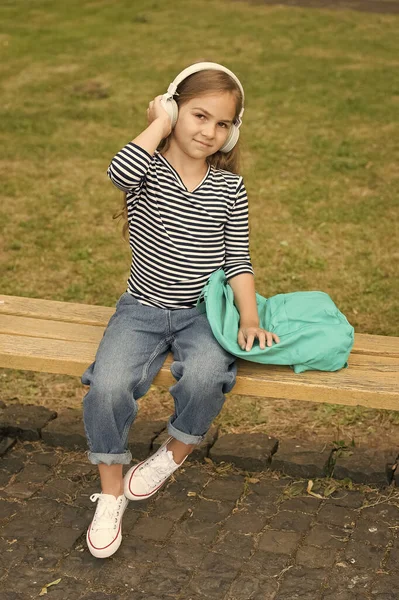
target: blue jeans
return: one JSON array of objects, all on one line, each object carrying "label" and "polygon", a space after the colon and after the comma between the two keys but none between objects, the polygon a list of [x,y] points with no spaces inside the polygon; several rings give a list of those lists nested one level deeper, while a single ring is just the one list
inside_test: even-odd
[{"label": "blue jeans", "polygon": [[220,412],[225,400],[224,394],[230,391],[235,385],[237,369],[234,356],[225,351],[215,339],[205,314],[199,312],[197,308],[170,310],[143,305],[126,291],[120,298],[104,333],[94,361],[83,374],[81,382],[91,386],[83,401],[83,418],[89,448],[88,457],[92,464],[128,464],[132,457],[127,445],[128,433],[138,411],[137,400],[148,391],[154,378],[161,368],[169,351],[173,352],[174,361],[171,366],[171,371],[177,382],[169,390],[174,399],[174,413],[168,421],[167,428],[169,435],[186,444],[199,444],[203,439],[213,420]]}]

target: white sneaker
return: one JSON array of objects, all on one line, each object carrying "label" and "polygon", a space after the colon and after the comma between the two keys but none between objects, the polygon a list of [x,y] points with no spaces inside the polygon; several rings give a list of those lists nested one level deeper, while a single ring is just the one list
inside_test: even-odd
[{"label": "white sneaker", "polygon": [[92,555],[98,558],[105,558],[110,556],[118,550],[122,540],[121,523],[122,517],[128,503],[128,499],[122,494],[117,498],[113,495],[101,493],[97,493],[90,496],[92,502],[98,501],[94,517],[87,531],[86,539],[88,547]]},{"label": "white sneaker", "polygon": [[167,450],[167,445],[173,438],[169,437],[162,445],[152,456],[132,467],[126,474],[124,478],[124,493],[127,499],[137,501],[144,500],[155,494],[158,490],[174,471],[181,466],[187,457],[187,455],[179,465],[174,461],[172,451]]}]

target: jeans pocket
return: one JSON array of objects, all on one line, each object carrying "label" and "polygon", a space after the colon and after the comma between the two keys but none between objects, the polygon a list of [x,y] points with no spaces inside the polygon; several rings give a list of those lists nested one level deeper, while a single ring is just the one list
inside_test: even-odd
[{"label": "jeans pocket", "polygon": [[129,292],[124,292],[119,299],[116,305],[116,310],[125,305],[133,305],[138,304],[138,303],[137,299],[132,296]]}]

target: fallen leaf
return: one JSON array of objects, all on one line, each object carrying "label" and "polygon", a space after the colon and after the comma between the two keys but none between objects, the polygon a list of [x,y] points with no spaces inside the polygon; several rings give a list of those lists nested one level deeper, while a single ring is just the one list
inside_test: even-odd
[{"label": "fallen leaf", "polygon": [[45,585],[42,589],[39,594],[39,596],[43,596],[43,595],[47,594],[47,588],[51,587],[49,586],[57,585],[61,580],[61,578],[58,579],[52,582]]},{"label": "fallen leaf", "polygon": [[311,491],[313,487],[313,481],[311,480],[308,481],[307,489],[307,493],[312,496],[317,498],[324,499],[322,498],[324,497],[319,494],[315,493]]}]

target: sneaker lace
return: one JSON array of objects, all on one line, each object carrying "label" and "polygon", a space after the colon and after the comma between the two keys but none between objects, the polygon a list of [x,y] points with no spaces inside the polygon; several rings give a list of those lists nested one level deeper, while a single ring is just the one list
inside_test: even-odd
[{"label": "sneaker lace", "polygon": [[140,469],[140,474],[149,485],[158,485],[167,477],[175,471],[178,467],[171,456],[166,453],[165,454],[152,457],[148,460],[147,464]]},{"label": "sneaker lace", "polygon": [[119,511],[121,503],[116,501],[111,497],[107,497],[100,493],[90,495],[90,499],[93,503],[98,500],[98,504],[96,510],[92,523],[92,529],[94,530],[115,529],[117,525]]}]

